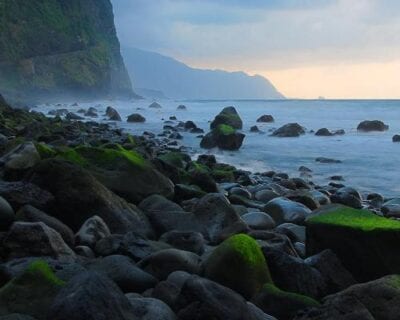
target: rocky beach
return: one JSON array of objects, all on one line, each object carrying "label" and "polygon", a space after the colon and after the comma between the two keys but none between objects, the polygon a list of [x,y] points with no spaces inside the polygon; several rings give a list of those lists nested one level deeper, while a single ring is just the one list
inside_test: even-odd
[{"label": "rocky beach", "polygon": [[[311,169],[299,166],[299,177],[292,177],[283,172],[249,172],[218,161],[207,151],[193,159],[179,139],[182,132],[202,135],[202,148],[239,149],[245,139],[242,120],[234,107],[221,108],[221,113],[211,120],[210,131],[202,133],[193,121],[181,122],[172,115],[164,124],[162,133],[145,132],[141,135],[131,135],[117,125],[126,121],[141,123],[144,118],[138,113],[123,120],[114,107],[94,106],[73,114],[70,109],[77,106],[54,105],[48,116],[36,111],[12,108],[1,98],[0,105],[1,176],[0,187],[0,258],[0,319],[166,319],[252,319],[284,319],[308,320],[339,319],[397,319],[400,294],[400,257],[397,242],[400,236],[400,203],[398,198],[388,198],[378,193],[364,194],[346,185],[338,175],[327,186],[313,183]],[[289,124],[273,132],[272,136],[297,136],[303,134],[303,128],[296,124]],[[384,123],[372,122],[360,124],[362,130],[387,130]],[[273,115],[260,115],[259,121],[273,121]],[[149,109],[163,108],[155,103]]]}]

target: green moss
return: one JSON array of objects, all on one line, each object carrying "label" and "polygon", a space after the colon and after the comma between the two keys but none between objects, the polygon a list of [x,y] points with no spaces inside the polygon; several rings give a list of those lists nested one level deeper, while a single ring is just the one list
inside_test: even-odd
[{"label": "green moss", "polygon": [[217,134],[226,135],[230,135],[235,133],[235,129],[229,125],[221,124],[220,125],[219,124],[215,130]]},{"label": "green moss", "polygon": [[392,275],[389,279],[389,285],[390,285],[395,288],[398,289],[400,289],[400,275]]},{"label": "green moss", "polygon": [[57,157],[71,162],[80,166],[87,166],[88,163],[87,162],[75,149],[67,148],[60,148],[58,151]]},{"label": "green moss", "polygon": [[219,182],[234,182],[235,180],[234,175],[232,171],[216,169],[212,171],[212,175],[215,180]]},{"label": "green moss", "polygon": [[169,152],[169,153],[159,156],[159,159],[163,161],[168,164],[181,169],[185,169],[187,163],[191,161],[190,157],[188,155],[178,152]]},{"label": "green moss", "polygon": [[46,144],[42,143],[36,143],[35,146],[41,158],[42,159],[46,159],[55,157],[57,154],[57,152],[52,148]]},{"label": "green moss", "polygon": [[266,261],[260,247],[254,239],[244,234],[239,234],[231,237],[226,240],[216,248],[207,260],[205,266],[205,276],[235,290],[247,298],[250,298],[260,290],[265,283],[272,283],[271,277],[269,271]]},{"label": "green moss", "polygon": [[193,161],[190,165],[189,171],[195,171],[199,172],[208,173],[210,172],[210,170],[207,166],[196,161]]},{"label": "green moss", "polygon": [[306,221],[310,224],[323,224],[332,225],[349,228],[355,229],[367,232],[372,231],[397,230],[400,230],[400,221],[393,220],[381,217],[369,211],[365,210],[359,210],[347,207],[344,207],[337,210],[323,214],[311,218]]},{"label": "green moss", "polygon": [[263,285],[262,292],[268,296],[271,296],[280,300],[292,301],[292,303],[300,304],[306,306],[312,307],[316,307],[320,306],[320,303],[314,299],[310,297],[303,295],[290,292],[284,291],[280,289],[274,285],[270,283]]},{"label": "green moss", "polygon": [[55,275],[49,266],[46,261],[40,260],[35,260],[37,261],[32,262],[25,271],[25,276],[30,277],[35,277],[40,278],[40,281],[44,281],[50,284],[52,284],[56,286],[62,286],[66,283],[55,276]]}]

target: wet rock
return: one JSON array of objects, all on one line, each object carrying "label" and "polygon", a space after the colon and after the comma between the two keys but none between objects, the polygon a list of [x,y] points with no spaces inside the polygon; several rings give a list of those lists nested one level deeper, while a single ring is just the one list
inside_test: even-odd
[{"label": "wet rock", "polygon": [[70,112],[66,114],[65,119],[68,120],[83,120],[84,118],[72,112]]},{"label": "wet rock", "polygon": [[128,294],[126,295],[133,309],[133,312],[138,320],[177,320],[176,316],[169,306],[160,300],[152,298],[146,298],[132,294]]},{"label": "wet rock", "polygon": [[342,161],[340,160],[329,158],[321,157],[319,157],[314,160],[317,162],[327,164],[342,163]]},{"label": "wet rock", "polygon": [[333,136],[333,133],[331,132],[326,128],[322,128],[318,130],[317,131],[315,134],[317,136]]},{"label": "wet rock", "polygon": [[339,189],[331,196],[331,200],[333,203],[337,203],[345,205],[354,208],[358,209],[362,208],[362,199],[361,195],[356,189],[349,187],[343,187]]},{"label": "wet rock", "polygon": [[257,122],[270,123],[275,121],[272,115],[264,115],[260,116],[257,120]]},{"label": "wet rock", "polygon": [[184,105],[179,105],[177,108],[177,110],[186,111],[187,109],[188,108]]},{"label": "wet rock", "polygon": [[362,131],[368,132],[373,131],[385,131],[389,129],[389,126],[383,123],[382,121],[378,120],[371,120],[373,121],[365,120],[367,121],[363,121],[358,125],[357,130]]},{"label": "wet rock", "polygon": [[138,123],[144,123],[146,121],[145,117],[144,117],[141,115],[137,113],[136,113],[129,115],[127,118],[127,122]]},{"label": "wet rock", "polygon": [[398,143],[396,142],[400,142],[400,135],[395,135],[392,137],[392,141]]},{"label": "wet rock", "polygon": [[250,128],[250,132],[259,133],[260,131],[260,130],[257,126],[253,126]]},{"label": "wet rock", "polygon": [[188,251],[201,255],[204,251],[205,243],[204,238],[202,234],[198,232],[184,231],[173,230],[163,234],[159,240],[167,243],[177,249]]},{"label": "wet rock", "polygon": [[8,202],[2,197],[0,197],[0,231],[4,231],[8,230],[8,229],[16,219],[14,211]]},{"label": "wet rock", "polygon": [[242,220],[252,229],[259,230],[266,230],[273,229],[275,226],[275,221],[267,214],[263,212],[250,212],[241,216]]},{"label": "wet rock", "polygon": [[301,135],[305,134],[305,132],[304,128],[297,123],[290,123],[283,126],[276,130],[272,133],[273,136],[282,137],[298,137]]},{"label": "wet rock", "polygon": [[311,213],[311,210],[302,204],[297,202],[295,202],[283,197],[279,197],[272,200],[266,204],[263,211],[269,214],[273,218],[277,225],[288,222],[298,224],[303,224],[307,216]]},{"label": "wet rock", "polygon": [[114,107],[108,106],[106,110],[105,114],[111,122],[112,121],[122,121],[121,117],[118,112],[118,111],[113,108]]},{"label": "wet rock", "polygon": [[104,221],[98,216],[94,216],[85,221],[77,233],[75,237],[77,244],[87,246],[91,248],[94,248],[97,241],[111,235],[110,231],[108,227]]},{"label": "wet rock", "polygon": [[150,104],[148,108],[155,109],[161,109],[162,107],[161,105],[156,102],[154,102]]},{"label": "wet rock", "polygon": [[4,250],[7,252],[8,259],[26,257],[45,256],[52,257],[61,261],[74,261],[76,257],[74,253],[64,241],[58,232],[44,224],[43,222],[36,222],[32,223],[28,222],[15,222],[10,229],[3,241]]},{"label": "wet rock", "polygon": [[238,113],[234,107],[226,107],[219,113],[211,123],[210,128],[211,129],[216,129],[218,126],[223,125],[229,126],[235,129],[242,129],[243,125],[243,123]]}]

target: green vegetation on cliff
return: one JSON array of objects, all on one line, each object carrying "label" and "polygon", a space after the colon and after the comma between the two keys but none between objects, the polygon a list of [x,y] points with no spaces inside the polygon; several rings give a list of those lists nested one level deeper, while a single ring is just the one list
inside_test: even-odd
[{"label": "green vegetation on cliff", "polygon": [[20,95],[29,97],[41,94],[55,95],[65,93],[76,93],[87,96],[128,95],[132,94],[131,84],[121,56],[119,43],[115,30],[112,6],[109,0],[40,0],[0,0],[0,91],[9,96],[14,97]]}]

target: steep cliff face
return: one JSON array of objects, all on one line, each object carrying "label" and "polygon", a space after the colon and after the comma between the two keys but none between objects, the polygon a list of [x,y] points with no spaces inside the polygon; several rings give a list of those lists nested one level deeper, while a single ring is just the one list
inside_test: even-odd
[{"label": "steep cliff face", "polygon": [[115,30],[112,6],[109,0],[0,0],[0,91],[6,96],[16,98],[69,95],[84,97],[133,96],[130,80],[120,53],[120,46]]}]

